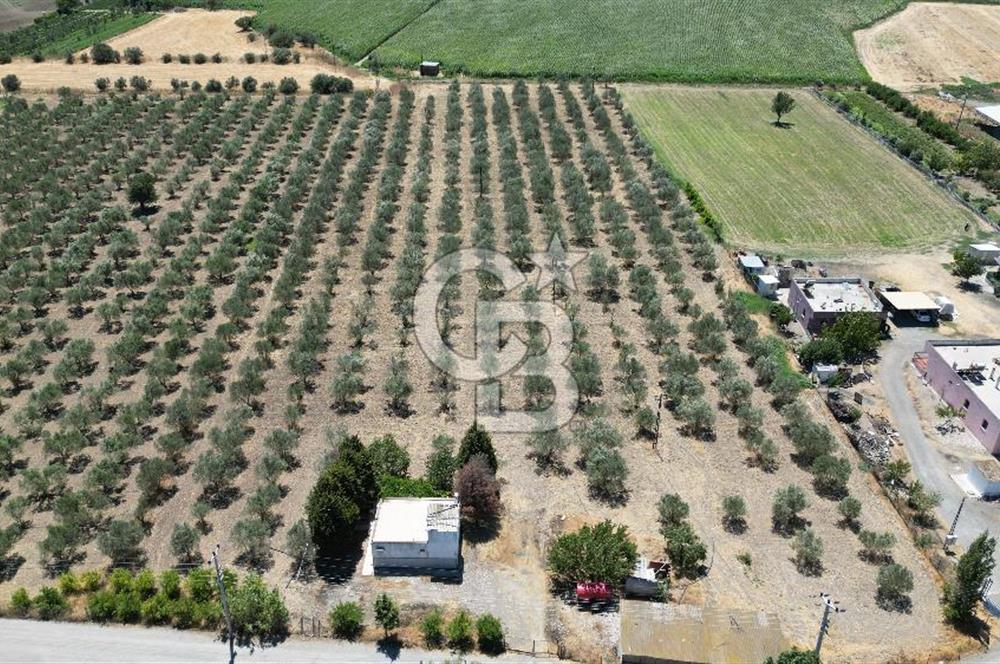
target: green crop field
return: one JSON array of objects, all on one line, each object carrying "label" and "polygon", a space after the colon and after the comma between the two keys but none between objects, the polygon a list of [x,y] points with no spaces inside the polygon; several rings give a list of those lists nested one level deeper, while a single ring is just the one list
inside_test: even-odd
[{"label": "green crop field", "polygon": [[422,59],[441,60],[449,74],[460,71],[474,75],[586,75],[670,81],[776,81],[855,80],[867,77],[854,49],[851,32],[905,7],[906,0],[635,0],[333,0],[322,2],[300,0],[228,0],[226,4],[259,10],[260,23],[316,32],[324,45],[356,61],[375,48],[384,62],[412,68]]},{"label": "green crop field", "polygon": [[917,171],[808,92],[794,92],[798,106],[788,118],[790,128],[775,128],[769,109],[774,90],[664,88],[656,89],[625,86],[624,97],[644,133],[670,168],[697,187],[723,225],[727,241],[748,247],[813,254],[873,250],[880,248],[917,249],[932,246],[957,234],[975,217]]},{"label": "green crop field", "polygon": [[384,62],[412,64],[424,56],[474,75],[608,75],[616,77],[684,81],[730,81],[854,79],[865,76],[849,35],[853,28],[889,14],[905,5],[904,0],[751,0],[740,2],[717,0],[443,0],[378,49]]},{"label": "green crop field", "polygon": [[312,0],[229,0],[224,3],[228,6],[250,9],[259,12],[258,26],[263,27],[271,24],[294,31],[309,31],[318,35],[323,46],[334,52],[354,60],[360,59],[396,32],[434,5],[436,0],[326,0],[319,2]]}]

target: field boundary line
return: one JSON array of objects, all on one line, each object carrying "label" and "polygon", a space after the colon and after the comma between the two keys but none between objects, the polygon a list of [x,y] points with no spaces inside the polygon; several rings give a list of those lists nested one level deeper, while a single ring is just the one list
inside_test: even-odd
[{"label": "field boundary line", "polygon": [[816,87],[809,88],[813,95],[836,112],[847,121],[866,133],[900,159],[920,172],[929,180],[935,184],[955,201],[972,213],[993,230],[1000,230],[997,225],[958,194],[953,187],[949,185],[946,179],[936,174],[930,169],[922,164],[916,162],[904,155],[886,138],[852,116],[849,111],[843,110],[822,94]]},{"label": "field boundary line", "polygon": [[392,31],[387,35],[360,58],[353,66],[361,67],[370,56],[379,48],[394,37],[437,6],[443,0],[431,0],[421,12]]}]

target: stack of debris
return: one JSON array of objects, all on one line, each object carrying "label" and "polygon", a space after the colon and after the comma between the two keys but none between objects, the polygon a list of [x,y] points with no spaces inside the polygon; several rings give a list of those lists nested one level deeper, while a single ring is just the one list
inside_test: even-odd
[{"label": "stack of debris", "polygon": [[867,415],[863,415],[857,422],[848,427],[847,432],[851,441],[868,464],[880,468],[891,460],[890,451],[891,438],[884,429],[884,424],[875,421]]}]

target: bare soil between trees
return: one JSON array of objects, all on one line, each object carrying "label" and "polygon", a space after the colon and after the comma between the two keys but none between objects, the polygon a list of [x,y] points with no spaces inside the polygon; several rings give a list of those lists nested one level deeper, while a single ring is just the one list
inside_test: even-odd
[{"label": "bare soil between trees", "polygon": [[[251,53],[258,57],[271,51],[263,35],[240,31],[234,20],[251,12],[230,10],[208,11],[192,9],[165,14],[147,24],[109,40],[108,44],[120,52],[129,47],[141,47],[145,59],[140,65],[118,64],[99,65],[80,62],[78,52],[75,64],[68,64],[59,58],[37,63],[26,57],[16,58],[9,64],[0,66],[0,77],[12,73],[20,78],[23,91],[51,92],[63,87],[90,92],[95,92],[94,80],[104,77],[113,82],[120,77],[144,76],[152,90],[171,90],[171,81],[175,79],[204,84],[211,79],[224,82],[231,77],[241,79],[252,75],[260,84],[271,83],[276,85],[285,77],[295,78],[301,89],[307,90],[311,79],[318,73],[350,78],[358,89],[376,88],[376,78],[363,70],[340,63],[333,55],[320,47],[306,48],[296,46],[293,50],[300,54],[300,62],[278,65],[272,62],[247,64],[243,59],[244,54]],[[209,58],[215,54],[222,56],[222,63],[180,64],[178,55],[196,56],[199,52]],[[171,54],[172,63],[162,63],[162,54]]]}]

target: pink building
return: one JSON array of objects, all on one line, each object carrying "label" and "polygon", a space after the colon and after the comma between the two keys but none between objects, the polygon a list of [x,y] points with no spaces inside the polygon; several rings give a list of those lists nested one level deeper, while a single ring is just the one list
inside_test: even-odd
[{"label": "pink building", "polygon": [[793,280],[790,286],[788,305],[803,328],[811,334],[818,334],[826,326],[834,323],[846,313],[865,312],[874,315],[885,321],[887,314],[881,302],[860,277],[833,277],[831,278],[801,278]]},{"label": "pink building", "polygon": [[965,425],[991,454],[1000,454],[1000,338],[962,341],[944,340],[928,340],[925,347],[927,361],[925,377],[928,383],[948,405],[964,414],[963,419]]}]

